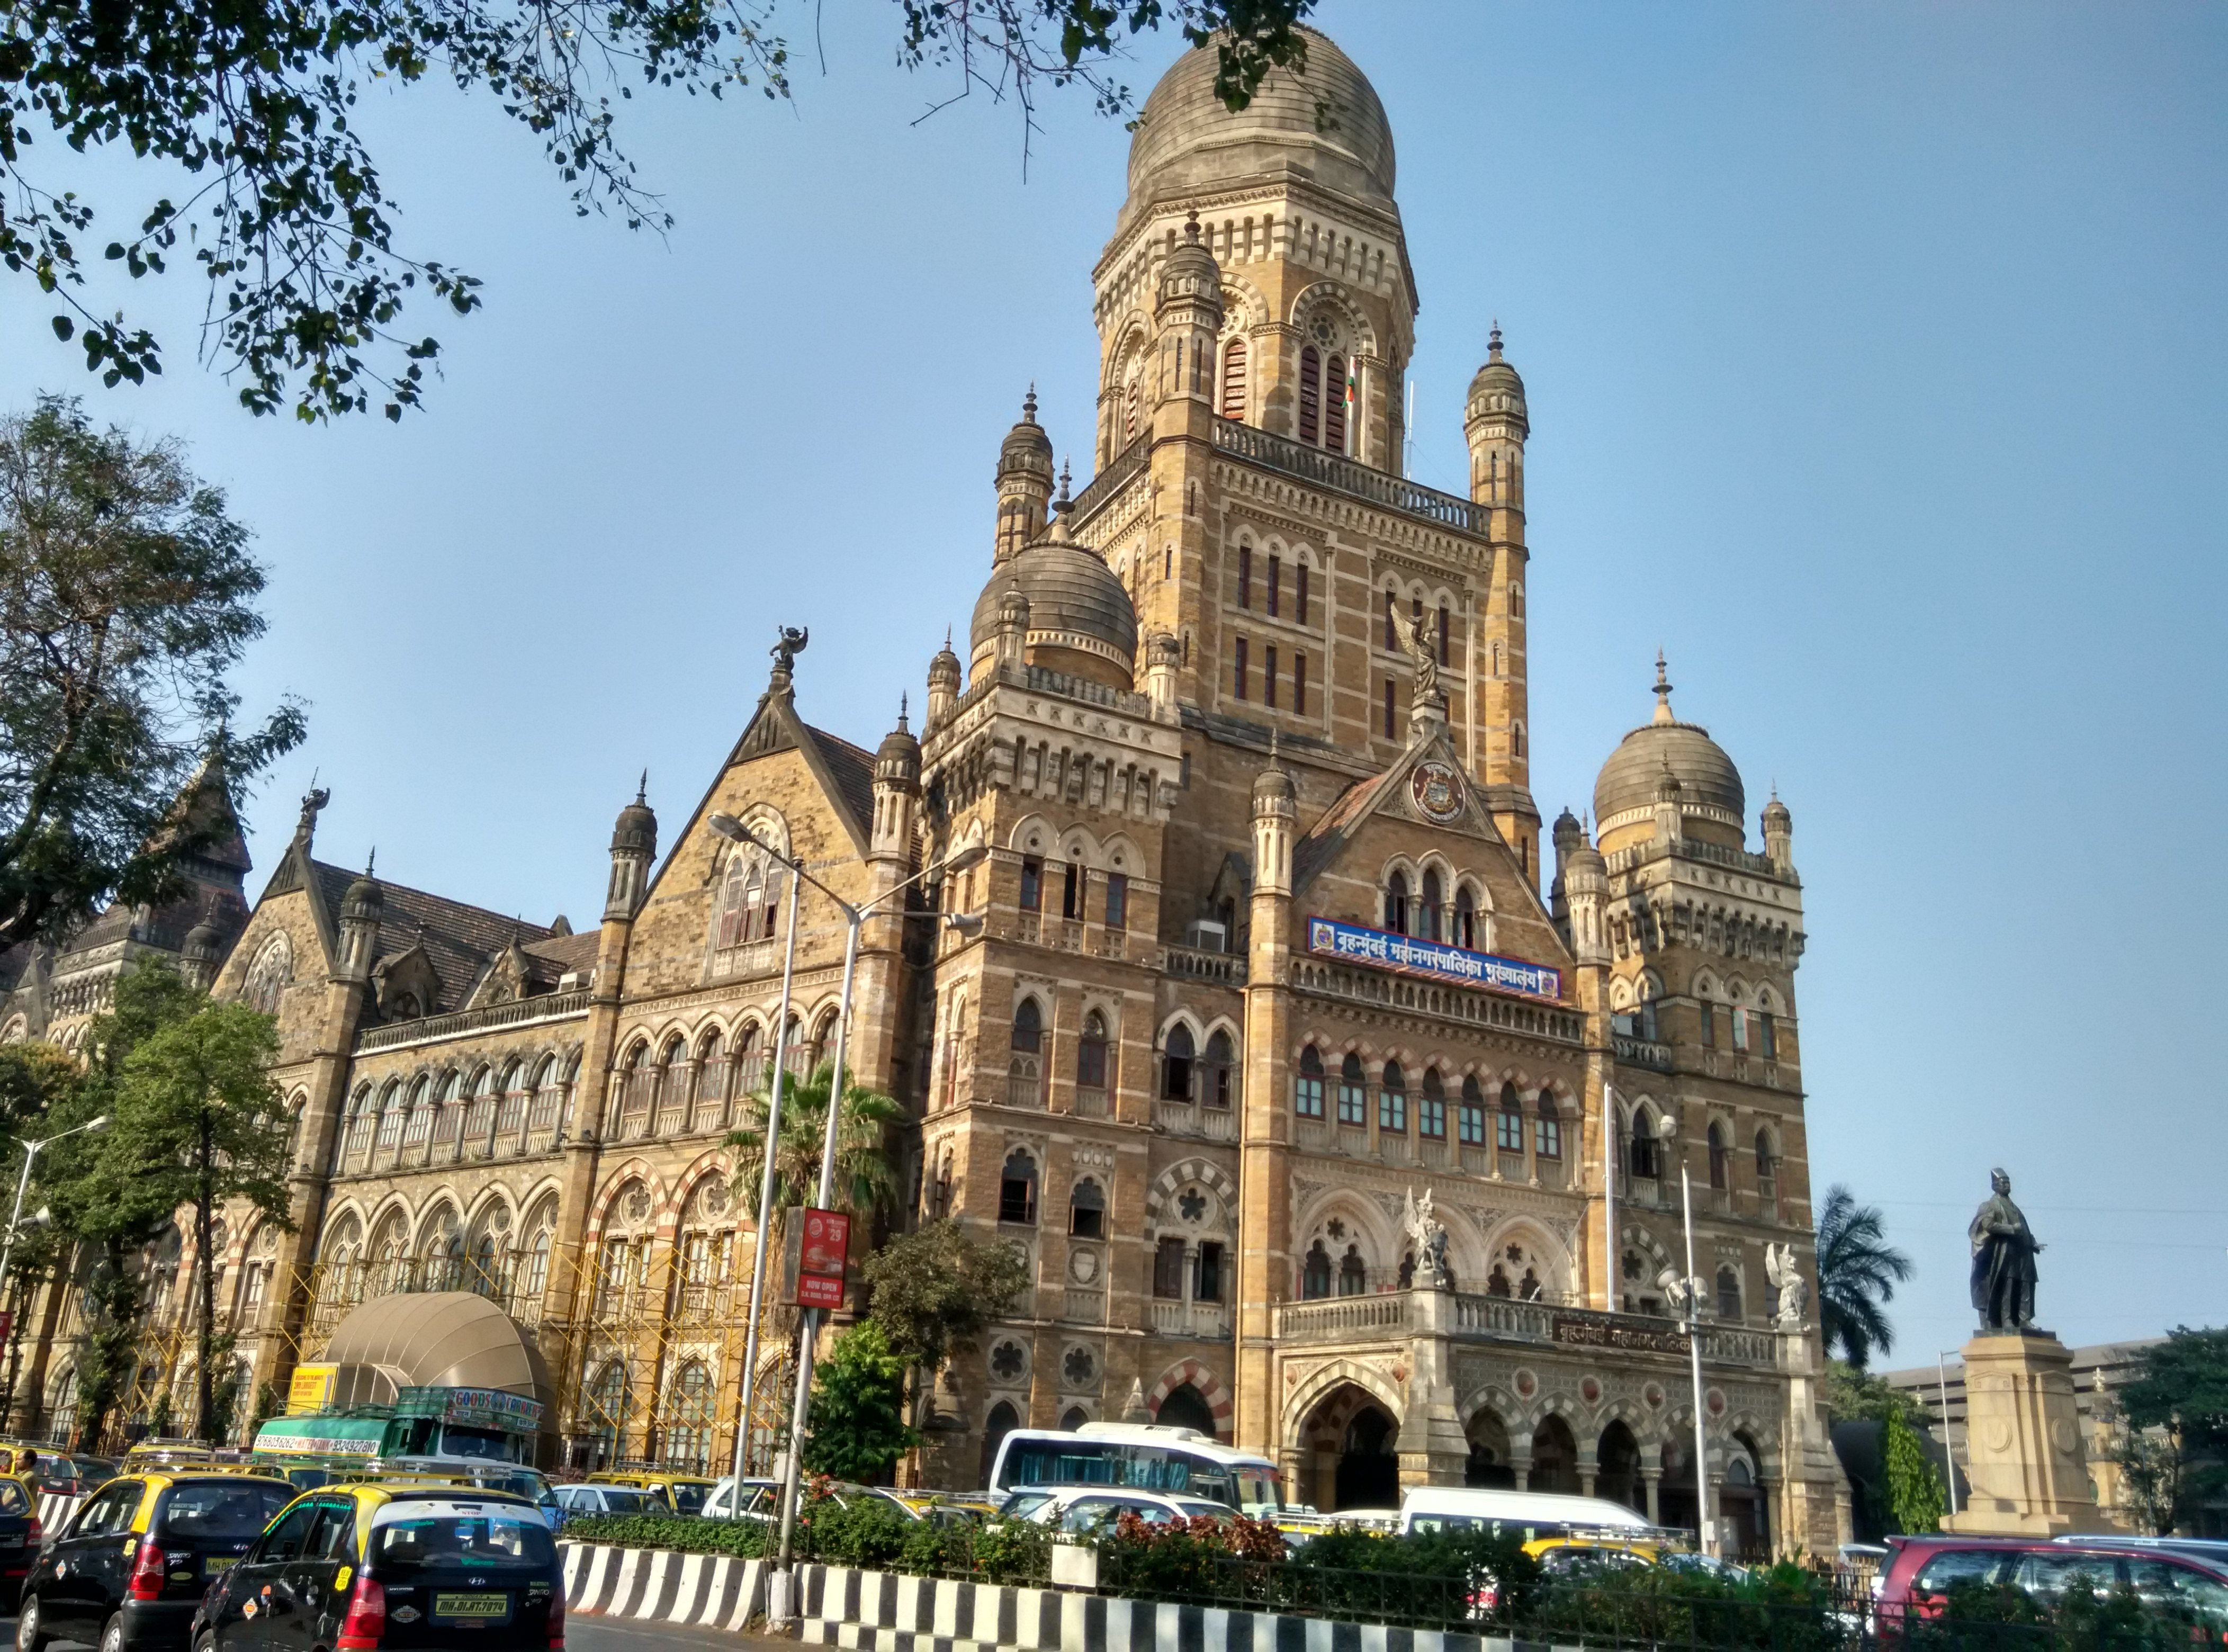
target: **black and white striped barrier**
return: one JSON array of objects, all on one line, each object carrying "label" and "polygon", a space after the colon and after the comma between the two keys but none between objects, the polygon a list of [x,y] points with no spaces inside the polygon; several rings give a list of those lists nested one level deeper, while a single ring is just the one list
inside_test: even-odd
[{"label": "black and white striped barrier", "polygon": [[86,1500],[86,1494],[40,1493],[37,1501],[37,1513],[44,1535],[49,1537],[58,1535],[76,1510]]},{"label": "black and white striped barrier", "polygon": [[799,1568],[802,1642],[870,1652],[1514,1652],[1515,1643],[1506,1637],[1380,1626],[1104,1597],[1062,1590],[998,1586],[816,1566]]},{"label": "black and white striped barrier", "polygon": [[624,1548],[593,1544],[562,1543],[561,1549],[567,1610],[738,1631],[764,1610],[765,1562],[728,1556]]}]

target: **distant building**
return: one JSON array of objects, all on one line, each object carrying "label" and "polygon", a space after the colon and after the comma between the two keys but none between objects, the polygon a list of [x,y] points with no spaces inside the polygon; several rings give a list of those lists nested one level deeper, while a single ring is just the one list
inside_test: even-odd
[{"label": "distant building", "polygon": [[[819,893],[803,893],[791,1023],[778,1018],[792,858],[859,905],[972,845],[988,859],[871,918],[863,932],[853,1070],[908,1105],[898,1222],[950,1216],[1028,1253],[1032,1291],[939,1385],[923,1471],[942,1484],[979,1485],[1007,1431],[1122,1417],[1184,1423],[1270,1455],[1291,1499],[1332,1508],[1388,1503],[1404,1483],[1463,1481],[1599,1493],[1672,1521],[1719,1511],[1739,1549],[1831,1548],[1847,1531],[1847,1495],[1818,1412],[1816,1329],[1779,1325],[1764,1250],[1785,1243],[1809,1270],[1810,1194],[1794,977],[1806,938],[1789,809],[1767,803],[1752,849],[1743,778],[1704,728],[1677,717],[1660,660],[1651,709],[1601,766],[1589,827],[1566,810],[1543,837],[1530,782],[1525,389],[1495,330],[1466,401],[1467,496],[1405,480],[1402,396],[1417,308],[1385,112],[1352,61],[1311,33],[1306,81],[1273,77],[1242,115],[1213,99],[1211,50],[1180,59],[1143,106],[1125,203],[1092,278],[1103,358],[1090,484],[1072,498],[1032,397],[998,450],[989,564],[965,641],[928,661],[920,733],[903,716],[872,752],[806,723],[789,653],[663,858],[646,797],[619,812],[600,930],[542,928],[316,861],[309,810],[215,984],[278,1014],[297,1132],[296,1231],[228,1233],[226,1297],[259,1380],[317,1353],[353,1303],[395,1291],[466,1288],[492,1296],[540,1341],[559,1454],[721,1464],[734,1440],[751,1225],[723,1138],[780,1041],[809,1068],[832,1036],[844,925]],[[1681,1170],[1693,1176],[1705,1322],[1706,1463],[1696,1464],[1686,1341],[1661,1282],[1681,1272]],[[1622,600],[1549,564],[1559,601]],[[714,812],[735,816],[772,851],[713,831]],[[771,1354],[754,1438],[776,1420]]]}]

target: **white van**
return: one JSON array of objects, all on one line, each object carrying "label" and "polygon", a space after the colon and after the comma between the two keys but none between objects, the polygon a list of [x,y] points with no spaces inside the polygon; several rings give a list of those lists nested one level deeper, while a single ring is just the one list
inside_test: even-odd
[{"label": "white van", "polygon": [[1398,1528],[1402,1534],[1484,1528],[1530,1541],[1543,1538],[1606,1535],[1637,1541],[1660,1534],[1644,1517],[1624,1505],[1604,1498],[1481,1488],[1430,1486],[1410,1488],[1404,1495]]}]

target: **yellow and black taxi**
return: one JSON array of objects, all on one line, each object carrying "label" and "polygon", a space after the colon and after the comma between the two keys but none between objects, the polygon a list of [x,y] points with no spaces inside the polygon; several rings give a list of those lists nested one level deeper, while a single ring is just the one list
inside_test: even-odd
[{"label": "yellow and black taxi", "polygon": [[666,1512],[682,1516],[701,1515],[707,1499],[718,1482],[707,1476],[655,1470],[615,1470],[589,1474],[586,1483],[636,1489],[647,1491],[665,1505]]},{"label": "yellow and black taxi", "polygon": [[34,1491],[22,1478],[0,1476],[0,1609],[12,1604],[43,1536]]},{"label": "yellow and black taxi", "polygon": [[16,1642],[20,1652],[38,1652],[56,1638],[96,1644],[105,1652],[187,1648],[196,1605],[211,1580],[237,1562],[295,1493],[286,1482],[244,1474],[156,1470],[112,1479],[95,1490],[29,1566],[22,1582]]},{"label": "yellow and black taxi", "polygon": [[248,1552],[209,1589],[191,1623],[193,1652],[372,1652],[372,1649],[430,1649],[467,1646],[487,1652],[561,1649],[564,1642],[563,1583],[555,1543],[538,1508],[526,1498],[445,1482],[388,1482],[330,1484],[289,1504]]}]

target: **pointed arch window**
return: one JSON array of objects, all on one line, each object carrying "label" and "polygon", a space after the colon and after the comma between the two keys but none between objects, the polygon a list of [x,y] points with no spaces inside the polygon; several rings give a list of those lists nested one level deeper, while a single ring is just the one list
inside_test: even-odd
[{"label": "pointed arch window", "polygon": [[1451,938],[1454,944],[1466,950],[1484,950],[1481,940],[1475,895],[1467,885],[1458,890],[1456,900],[1454,926]]},{"label": "pointed arch window", "polygon": [[1655,1115],[1644,1106],[1633,1115],[1629,1156],[1629,1174],[1636,1178],[1652,1181],[1661,1179],[1662,1166],[1661,1143],[1656,1134]]},{"label": "pointed arch window", "polygon": [[1360,1296],[1367,1291],[1367,1267],[1359,1252],[1358,1245],[1350,1244],[1340,1265],[1338,1294],[1341,1297]]},{"label": "pointed arch window", "polygon": [[1233,1042],[1226,1031],[1217,1030],[1207,1041],[1202,1067],[1201,1102],[1207,1106],[1226,1110],[1232,1105],[1234,1056]]},{"label": "pointed arch window", "polygon": [[1407,934],[1410,914],[1410,887],[1405,871],[1395,869],[1388,880],[1385,895],[1383,920],[1385,928],[1395,933]]},{"label": "pointed arch window", "polygon": [[1312,1043],[1303,1048],[1300,1058],[1295,1092],[1295,1112],[1298,1117],[1320,1121],[1325,1117],[1326,1075],[1320,1053]]},{"label": "pointed arch window", "polygon": [[1719,1268],[1716,1283],[1716,1316],[1721,1320],[1738,1323],[1743,1316],[1739,1277],[1734,1269],[1728,1265]]},{"label": "pointed arch window", "polygon": [[721,1124],[728,1092],[729,1069],[723,1035],[719,1028],[713,1028],[698,1046],[695,1060],[696,1073],[692,1105],[692,1128],[698,1132],[716,1128]]},{"label": "pointed arch window", "polygon": [[1563,1130],[1558,1102],[1553,1092],[1542,1088],[1536,1101],[1535,1143],[1537,1156],[1540,1160],[1559,1162],[1563,1156]]},{"label": "pointed arch window", "polygon": [[547,1139],[557,1130],[561,1121],[564,1091],[564,1068],[554,1054],[543,1057],[536,1071],[528,1124],[529,1134]]},{"label": "pointed arch window", "polygon": [[1326,1299],[1332,1294],[1333,1265],[1322,1239],[1316,1239],[1304,1258],[1300,1292],[1303,1300]]},{"label": "pointed arch window", "polygon": [[1104,1236],[1105,1198],[1099,1184],[1094,1178],[1085,1176],[1076,1183],[1071,1194],[1070,1236],[1099,1239]]},{"label": "pointed arch window", "polygon": [[1446,1135],[1446,1101],[1442,1077],[1436,1066],[1425,1070],[1418,1106],[1418,1128],[1420,1137],[1444,1141]]},{"label": "pointed arch window", "polygon": [[381,1096],[378,1130],[377,1149],[381,1153],[393,1152],[400,1143],[404,1122],[404,1102],[402,1087],[399,1080],[390,1082]]},{"label": "pointed arch window", "polygon": [[1325,358],[1322,389],[1324,413],[1324,448],[1342,454],[1348,451],[1348,375],[1345,357],[1334,353]]},{"label": "pointed arch window", "polygon": [[1521,1100],[1514,1084],[1504,1083],[1500,1092],[1496,1129],[1497,1149],[1500,1152],[1521,1156],[1524,1149],[1524,1124]]},{"label": "pointed arch window", "polygon": [[436,1157],[453,1157],[461,1140],[464,1105],[463,1073],[452,1068],[445,1076],[439,1087],[433,1137],[433,1149]]},{"label": "pointed arch window", "polygon": [[1383,1068],[1380,1098],[1378,1126],[1380,1135],[1389,1134],[1404,1136],[1407,1133],[1408,1098],[1405,1074],[1398,1060],[1387,1060]]},{"label": "pointed arch window", "polygon": [[1727,1134],[1722,1124],[1713,1121],[1707,1129],[1707,1152],[1710,1187],[1716,1191],[1725,1191],[1730,1188],[1732,1155]]},{"label": "pointed arch window", "polygon": [[414,1151],[422,1149],[429,1143],[432,1136],[434,1112],[430,1077],[420,1077],[413,1086],[410,1094],[403,1144],[407,1150]]},{"label": "pointed arch window", "polygon": [[1766,1215],[1776,1213],[1777,1194],[1777,1159],[1769,1131],[1760,1129],[1756,1135],[1754,1148],[1759,1200]]},{"label": "pointed arch window", "polygon": [[1180,1023],[1170,1028],[1164,1041],[1161,1094],[1162,1099],[1180,1102],[1192,1100],[1196,1046],[1188,1028]]},{"label": "pointed arch window", "polygon": [[1485,1105],[1481,1088],[1475,1074],[1465,1074],[1462,1084],[1457,1120],[1458,1140],[1462,1146],[1482,1148],[1486,1143]]},{"label": "pointed arch window", "polygon": [[1366,1074],[1361,1062],[1356,1054],[1349,1052],[1343,1059],[1338,1093],[1338,1121],[1341,1125],[1361,1128],[1366,1126],[1367,1088]]},{"label": "pointed arch window", "polygon": [[1299,398],[1299,435],[1301,441],[1309,445],[1319,445],[1322,418],[1321,354],[1313,344],[1303,346],[1301,355]]},{"label": "pointed arch window", "polygon": [[1443,885],[1437,869],[1426,869],[1423,880],[1419,932],[1422,938],[1436,943],[1443,938]]},{"label": "pointed arch window", "polygon": [[1016,1149],[1008,1156],[1002,1169],[998,1220],[1004,1223],[1033,1225],[1036,1222],[1038,1174],[1034,1158],[1025,1150]]},{"label": "pointed arch window", "polygon": [[1024,997],[1016,1008],[1013,1023],[1011,1047],[1016,1052],[1034,1054],[1040,1052],[1042,1040],[1042,1018],[1040,1008],[1034,997]]},{"label": "pointed arch window", "polygon": [[1100,1011],[1092,1008],[1085,1015],[1077,1047],[1077,1082],[1079,1088],[1101,1092],[1101,1097],[1108,1086],[1109,1066],[1109,1041],[1106,1020]]},{"label": "pointed arch window", "polygon": [[1224,346],[1220,413],[1225,419],[1242,422],[1246,415],[1248,347],[1245,340],[1237,337]]}]

